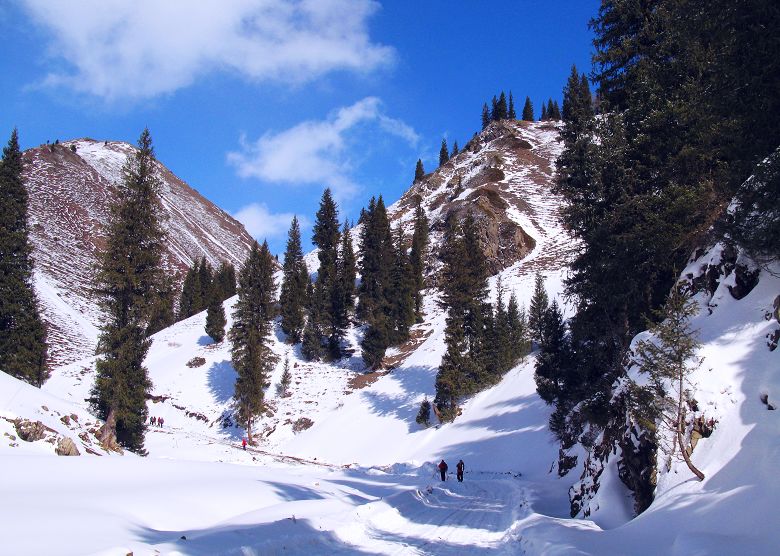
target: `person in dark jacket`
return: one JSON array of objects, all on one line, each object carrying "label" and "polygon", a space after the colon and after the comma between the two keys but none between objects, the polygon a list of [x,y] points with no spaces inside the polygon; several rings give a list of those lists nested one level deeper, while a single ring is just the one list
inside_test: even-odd
[{"label": "person in dark jacket", "polygon": [[441,461],[438,466],[441,476],[441,480],[444,481],[446,480],[446,473],[448,469],[448,466],[444,460],[441,460]]},{"label": "person in dark jacket", "polygon": [[463,480],[464,469],[465,465],[462,459],[457,463],[456,467],[457,475],[457,480],[460,482],[464,481]]}]

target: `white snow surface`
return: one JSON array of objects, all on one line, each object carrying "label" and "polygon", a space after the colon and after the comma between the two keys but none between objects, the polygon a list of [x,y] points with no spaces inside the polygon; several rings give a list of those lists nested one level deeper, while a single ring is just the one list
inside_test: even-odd
[{"label": "white snow surface", "polygon": [[[424,428],[413,421],[423,397],[433,398],[436,371],[444,351],[444,315],[432,290],[425,295],[425,322],[414,327],[425,339],[399,366],[361,389],[350,382],[364,373],[358,347],[362,331],[352,327],[346,339],[355,354],[335,364],[306,362],[285,340],[277,322],[272,348],[280,358],[267,393],[269,409],[256,426],[257,447],[241,450],[242,430],[229,422],[235,378],[228,342],[215,345],[204,333],[205,313],[198,314],[155,335],[146,362],[153,385],[149,415],[164,418],[164,427],[150,427],[145,438],[148,456],[106,454],[92,444],[95,422],[86,400],[94,379],[94,357],[64,366],[39,390],[0,373],[0,494],[0,553],[18,555],[61,554],[139,555],[382,554],[773,554],[780,548],[780,529],[775,526],[774,505],[780,494],[776,468],[780,453],[780,414],[760,401],[763,394],[777,407],[780,396],[780,350],[769,351],[765,337],[780,326],[766,317],[780,288],[780,267],[762,271],[758,286],[742,301],[732,299],[724,282],[711,299],[698,299],[704,309],[692,324],[700,331],[705,363],[694,378],[697,399],[718,424],[711,437],[700,440],[692,458],[707,477],[700,483],[679,463],[660,473],[656,500],[646,512],[632,520],[612,459],[602,476],[597,510],[591,520],[569,518],[568,488],[578,479],[580,467],[561,479],[554,470],[559,449],[547,427],[550,410],[535,392],[532,355],[508,372],[500,384],[466,400],[456,422]],[[512,292],[527,306],[536,269],[544,272],[550,297],[560,297],[566,262],[531,264],[567,241],[542,190],[530,200],[542,207],[526,223],[540,250],[500,273],[505,296]],[[23,442],[13,426],[16,418],[39,420],[58,435],[72,437],[83,456],[58,458],[50,441]],[[293,376],[291,395],[283,398],[275,391],[287,356]],[[447,482],[438,480],[435,464],[444,458],[450,466]],[[455,463],[462,458],[467,468],[464,483],[454,481]],[[530,187],[518,177],[507,176],[506,188]],[[314,425],[296,433],[292,425],[304,417]],[[234,298],[224,302],[229,325]],[[63,423],[64,415],[77,415],[76,423]],[[495,299],[497,277],[489,281]]]}]

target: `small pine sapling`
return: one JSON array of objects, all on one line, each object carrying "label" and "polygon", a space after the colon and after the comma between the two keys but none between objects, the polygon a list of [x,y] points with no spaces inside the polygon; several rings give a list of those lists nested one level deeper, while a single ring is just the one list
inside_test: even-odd
[{"label": "small pine sapling", "polygon": [[426,427],[430,425],[431,404],[427,397],[421,402],[419,411],[415,419],[417,423]]}]

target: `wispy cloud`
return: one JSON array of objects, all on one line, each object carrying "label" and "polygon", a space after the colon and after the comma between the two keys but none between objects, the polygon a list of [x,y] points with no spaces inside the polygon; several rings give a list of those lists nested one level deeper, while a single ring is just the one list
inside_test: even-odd
[{"label": "wispy cloud", "polygon": [[[285,237],[289,229],[293,217],[293,213],[273,213],[265,203],[252,203],[241,208],[232,215],[244,225],[250,235],[261,242],[265,239],[272,240],[279,239]],[[307,229],[311,224],[307,217],[298,216],[299,224],[302,229]]]},{"label": "wispy cloud", "polygon": [[303,83],[334,70],[369,71],[394,60],[394,49],[373,42],[368,35],[367,20],[380,6],[372,0],[82,0],[71,2],[44,0],[21,0],[34,22],[50,33],[49,53],[56,63],[65,62],[65,70],[51,72],[44,81],[48,85],[65,87],[109,100],[152,97],[188,86],[199,77],[215,71],[235,72],[251,80]]},{"label": "wispy cloud", "polygon": [[343,199],[354,195],[358,188],[351,178],[352,165],[344,148],[347,138],[360,124],[373,123],[384,132],[399,137],[415,147],[420,138],[413,129],[402,121],[388,117],[383,113],[380,98],[368,97],[350,106],[337,109],[324,120],[302,122],[289,129],[276,133],[267,133],[252,143],[242,136],[240,140],[240,150],[228,153],[228,161],[235,166],[239,175],[243,177],[253,177],[274,183],[303,184],[324,184],[332,188],[337,197]]}]

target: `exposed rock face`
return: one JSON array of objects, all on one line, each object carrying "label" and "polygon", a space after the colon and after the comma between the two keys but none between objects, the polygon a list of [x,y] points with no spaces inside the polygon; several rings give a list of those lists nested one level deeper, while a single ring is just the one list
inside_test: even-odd
[{"label": "exposed rock face", "polygon": [[[561,201],[551,190],[555,161],[561,150],[556,124],[544,122],[536,123],[509,121],[495,122],[469,142],[460,153],[436,170],[416,182],[388,211],[394,227],[400,222],[408,239],[412,236],[415,208],[420,204],[428,214],[431,230],[431,255],[438,256],[448,220],[452,218],[462,220],[468,212],[474,217],[490,273],[494,274],[526,257],[539,246],[543,246],[543,251],[536,253],[532,264],[525,270],[529,272],[547,268],[560,268],[569,258],[576,246],[562,228],[558,212]],[[434,262],[429,273],[430,284],[434,285],[439,263]]]},{"label": "exposed rock face", "polygon": [[27,442],[33,442],[45,438],[47,431],[54,432],[39,421],[32,421],[25,419],[17,419],[14,423],[19,438]]},{"label": "exposed rock face", "polygon": [[[93,354],[101,315],[91,291],[98,256],[105,245],[109,206],[114,199],[122,176],[122,166],[136,148],[126,143],[81,139],[54,145],[46,145],[24,151],[24,176],[29,195],[29,219],[35,262],[35,285],[49,331],[50,357],[54,366],[68,363]],[[194,258],[204,256],[215,266],[224,260],[240,266],[253,240],[242,225],[182,181],[157,162],[157,173],[162,182],[161,197],[168,239],[162,262],[166,272],[179,284]]]},{"label": "exposed rock face", "polygon": [[58,439],[57,445],[55,449],[57,455],[62,456],[77,456],[81,455],[76,445],[72,439],[65,437]]}]

